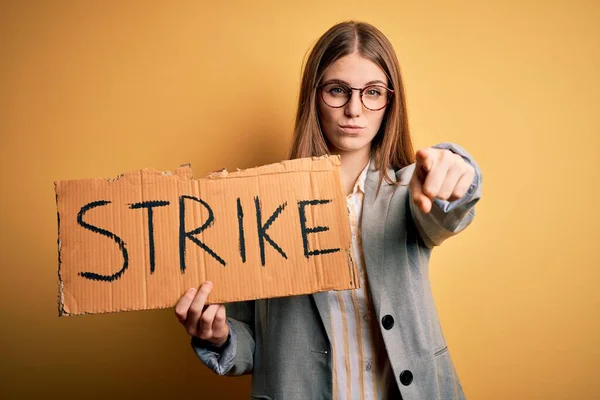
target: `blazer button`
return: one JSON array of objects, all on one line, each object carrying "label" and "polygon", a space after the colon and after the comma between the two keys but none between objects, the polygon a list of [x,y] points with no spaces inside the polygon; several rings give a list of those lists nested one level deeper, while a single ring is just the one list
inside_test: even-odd
[{"label": "blazer button", "polygon": [[394,318],[390,315],[388,314],[383,317],[381,322],[384,329],[389,330],[394,326]]},{"label": "blazer button", "polygon": [[402,371],[400,375],[400,382],[405,386],[407,386],[411,384],[413,380],[413,374],[408,370],[404,370],[406,371]]}]

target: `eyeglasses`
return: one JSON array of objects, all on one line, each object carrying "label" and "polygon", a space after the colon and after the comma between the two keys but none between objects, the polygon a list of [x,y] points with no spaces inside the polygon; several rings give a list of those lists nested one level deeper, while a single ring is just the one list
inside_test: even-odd
[{"label": "eyeglasses", "polygon": [[316,88],[320,89],[321,97],[324,103],[331,108],[340,108],[346,105],[351,99],[353,91],[359,91],[361,101],[363,106],[370,111],[378,111],[386,107],[392,97],[394,90],[388,88],[382,85],[370,85],[363,88],[354,88],[342,83],[335,82],[319,85]]}]

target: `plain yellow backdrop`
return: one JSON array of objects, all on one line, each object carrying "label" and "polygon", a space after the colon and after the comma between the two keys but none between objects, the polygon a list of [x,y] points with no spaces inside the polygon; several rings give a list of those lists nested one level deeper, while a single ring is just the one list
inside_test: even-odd
[{"label": "plain yellow backdrop", "polygon": [[249,167],[284,160],[290,144],[302,63],[307,50],[332,24],[349,18],[367,21],[382,29],[396,48],[405,80],[412,132],[417,148],[449,140],[460,144],[473,154],[484,172],[484,195],[472,227],[433,252],[431,276],[443,327],[468,399],[600,399],[600,259],[598,255],[600,116],[600,1],[350,1],[304,2],[96,1],[1,1],[0,6],[0,151],[2,188],[0,208],[0,287],[1,313],[0,344],[0,398],[182,398],[223,399],[247,397],[251,379],[215,377],[195,357],[171,310],[57,318],[57,227],[53,180],[113,176],[147,166],[167,171],[190,161],[197,177],[221,168]]}]

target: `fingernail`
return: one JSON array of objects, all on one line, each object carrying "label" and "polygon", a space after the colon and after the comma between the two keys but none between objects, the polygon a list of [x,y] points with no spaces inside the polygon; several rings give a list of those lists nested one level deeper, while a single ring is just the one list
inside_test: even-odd
[{"label": "fingernail", "polygon": [[188,289],[189,294],[190,293],[196,292],[196,288],[192,288],[194,287]]}]

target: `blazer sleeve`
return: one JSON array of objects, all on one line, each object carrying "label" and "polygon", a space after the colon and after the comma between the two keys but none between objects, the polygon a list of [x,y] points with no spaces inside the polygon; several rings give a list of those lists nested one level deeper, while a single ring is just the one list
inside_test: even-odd
[{"label": "blazer sleeve", "polygon": [[[436,148],[449,150],[459,155],[475,169],[475,175],[469,188],[463,197],[454,201],[450,201],[438,199],[434,199],[430,213],[425,213],[419,209],[413,201],[411,191],[409,185],[409,199],[410,211],[418,231],[425,244],[430,248],[440,245],[443,241],[465,229],[472,221],[475,215],[475,205],[481,197],[482,191],[482,176],[480,168],[470,154],[458,145],[450,143],[441,143],[432,147]],[[415,165],[411,164],[409,172],[411,176],[414,171]]]},{"label": "blazer sleeve", "polygon": [[191,344],[192,348],[200,360],[209,368],[218,375],[228,375],[232,376],[248,374],[252,373],[253,367],[253,357],[255,344],[254,335],[254,301],[245,301],[225,304],[227,316],[227,321],[230,327],[230,333],[226,343],[221,348],[216,348],[208,342],[200,339],[196,337],[192,337]]}]

